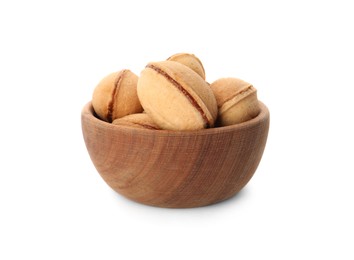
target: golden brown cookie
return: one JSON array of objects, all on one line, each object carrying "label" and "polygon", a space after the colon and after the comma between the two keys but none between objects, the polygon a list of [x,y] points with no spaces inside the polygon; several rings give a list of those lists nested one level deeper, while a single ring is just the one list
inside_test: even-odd
[{"label": "golden brown cookie", "polygon": [[122,117],[123,118],[115,119],[111,124],[128,126],[139,128],[155,130],[159,130],[160,129],[151,118],[148,114],[144,113],[136,113],[138,114],[133,114]]},{"label": "golden brown cookie", "polygon": [[184,53],[177,53],[168,58],[167,60],[172,61],[178,62],[190,68],[198,74],[205,80],[205,71],[202,63],[194,54]]},{"label": "golden brown cookie", "polygon": [[259,114],[260,109],[257,97],[257,91],[251,84],[244,81],[240,79],[234,78],[221,78],[212,83],[210,86],[216,98],[219,110],[218,115],[218,125],[225,126],[240,123],[251,119],[255,117]]},{"label": "golden brown cookie", "polygon": [[129,70],[122,70],[117,72],[110,74],[101,80],[95,89],[93,94],[92,103],[94,109],[99,118],[108,122],[112,122],[113,120],[130,114],[143,112],[143,110],[137,95],[137,85],[138,77],[133,73]]},{"label": "golden brown cookie", "polygon": [[137,91],[141,103],[144,109],[162,129],[179,130],[193,130],[213,127],[217,114],[217,104],[213,93],[210,87],[198,74],[188,67],[177,62],[170,61],[150,62],[141,73],[138,83]]}]

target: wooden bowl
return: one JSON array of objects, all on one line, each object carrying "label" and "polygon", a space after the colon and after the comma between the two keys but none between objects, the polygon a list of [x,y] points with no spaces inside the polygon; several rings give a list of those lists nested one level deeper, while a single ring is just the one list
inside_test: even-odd
[{"label": "wooden bowl", "polygon": [[81,117],[83,134],[87,149],[94,165],[104,180],[112,189],[130,199],[144,204],[162,207],[177,208],[187,208],[208,205],[230,198],[243,188],[251,178],[256,170],[261,159],[266,143],[269,126],[269,112],[266,106],[260,102],[261,112],[257,117],[244,123],[230,126],[193,131],[150,130],[110,124],[97,118],[90,102],[83,108]]}]

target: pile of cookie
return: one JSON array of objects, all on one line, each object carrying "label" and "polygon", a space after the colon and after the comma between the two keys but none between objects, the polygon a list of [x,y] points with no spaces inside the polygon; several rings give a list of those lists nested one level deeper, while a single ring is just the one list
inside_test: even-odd
[{"label": "pile of cookie", "polygon": [[116,125],[122,125],[149,129],[184,130],[195,130],[214,127],[221,127],[241,123],[256,117],[260,111],[257,95],[257,90],[249,83],[237,78],[221,78],[210,84],[205,80],[205,71],[201,62],[195,55],[186,53],[178,53],[164,61],[148,63],[139,77],[129,70],[123,70],[110,74],[101,80],[93,92],[92,105],[97,117],[103,120]]}]

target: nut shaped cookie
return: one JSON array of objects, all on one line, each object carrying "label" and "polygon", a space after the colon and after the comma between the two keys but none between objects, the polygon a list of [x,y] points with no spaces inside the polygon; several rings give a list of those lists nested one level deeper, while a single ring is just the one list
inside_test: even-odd
[{"label": "nut shaped cookie", "polygon": [[115,119],[112,123],[112,124],[117,125],[129,126],[139,128],[145,129],[158,130],[160,129],[151,118],[148,114],[144,113],[136,113],[138,114],[133,114],[125,116],[121,118]]},{"label": "nut shaped cookie", "polygon": [[213,127],[215,121],[217,116],[217,105],[215,97],[210,87],[198,74],[188,67],[177,62],[170,61],[150,62],[141,73],[138,83],[137,90],[140,101],[146,113],[150,115],[155,123],[159,125],[162,129],[177,130],[193,130]]},{"label": "nut shaped cookie", "polygon": [[108,122],[111,122],[116,119],[130,114],[143,112],[143,110],[137,95],[137,85],[138,77],[133,73],[129,70],[120,70],[122,71],[115,72],[108,75],[100,81],[93,92],[92,103],[94,109],[99,118]]},{"label": "nut shaped cookie", "polygon": [[257,91],[251,84],[244,81],[240,79],[234,78],[221,78],[212,83],[210,86],[216,98],[218,106],[218,126],[225,126],[239,123],[244,122],[251,119],[255,117],[259,114],[260,110],[258,101],[257,96]]},{"label": "nut shaped cookie", "polygon": [[198,74],[205,80],[205,71],[201,61],[194,55],[193,54],[185,53],[177,53],[168,58],[167,60],[172,61],[178,62],[190,68]]}]

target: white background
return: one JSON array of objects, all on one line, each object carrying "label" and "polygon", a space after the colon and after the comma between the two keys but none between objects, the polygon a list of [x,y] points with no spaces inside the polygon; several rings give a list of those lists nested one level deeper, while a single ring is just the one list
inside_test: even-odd
[{"label": "white background", "polygon": [[[0,161],[0,259],[272,259],[354,259],[354,218],[353,115],[354,63],[353,8],[349,1],[222,1],[81,1],[35,1],[0,1],[0,8]],[[237,196],[223,203],[197,209],[163,209],[145,206],[130,201],[114,193],[99,176],[90,160],[82,138],[80,118],[81,108],[90,100],[93,89],[101,78],[111,72],[127,68],[138,74],[149,61],[162,60],[177,52],[190,52],[198,56],[204,64],[209,83],[221,77],[238,77],[250,82],[258,89],[258,96],[270,109],[271,123],[268,141],[263,158],[252,180]]]}]

